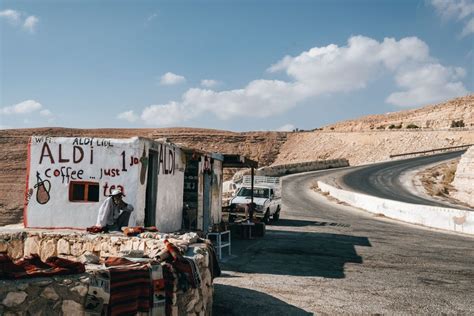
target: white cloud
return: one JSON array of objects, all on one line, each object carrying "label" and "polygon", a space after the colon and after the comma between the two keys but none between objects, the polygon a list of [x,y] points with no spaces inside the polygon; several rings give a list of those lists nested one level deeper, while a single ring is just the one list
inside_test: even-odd
[{"label": "white cloud", "polygon": [[149,22],[150,22],[155,19],[158,15],[157,13],[152,13],[154,14],[149,15],[146,21]]},{"label": "white cloud", "polygon": [[183,76],[178,75],[171,72],[168,72],[162,76],[160,80],[160,83],[163,85],[173,85],[183,83],[186,81],[185,77]]},{"label": "white cloud", "polygon": [[462,31],[461,36],[463,37],[474,33],[474,18],[471,18],[465,25]]},{"label": "white cloud", "polygon": [[223,120],[244,117],[263,118],[283,113],[296,106],[300,102],[320,95],[353,91],[365,88],[379,77],[387,74],[394,75],[396,83],[401,90],[389,95],[386,102],[402,106],[409,105],[414,106],[439,101],[468,93],[460,79],[465,75],[464,69],[443,66],[430,56],[427,44],[415,37],[409,37],[398,40],[386,37],[382,42],[363,36],[354,36],[349,39],[346,46],[331,45],[320,47],[315,47],[296,56],[287,56],[267,69],[271,73],[283,71],[289,76],[289,81],[260,79],[251,81],[244,87],[240,89],[217,91],[210,89],[193,88],[184,93],[179,101],[173,101],[166,104],[151,105],[143,110],[141,117],[148,125],[171,125],[192,119],[204,113],[211,113]]},{"label": "white cloud", "polygon": [[216,80],[208,79],[205,79],[201,80],[201,86],[208,88],[211,88],[216,86],[220,84],[220,82]]},{"label": "white cloud", "polygon": [[52,112],[48,109],[44,109],[40,111],[40,115],[44,117],[51,117],[53,116]]},{"label": "white cloud", "polygon": [[282,126],[277,129],[277,131],[291,131],[295,130],[295,126],[292,124],[286,124]]},{"label": "white cloud", "polygon": [[[442,18],[446,20],[450,19],[454,19],[459,21],[464,20],[464,25],[463,29],[461,33],[461,37],[463,37],[474,33],[474,2],[471,0],[431,0],[432,5],[434,6],[437,12]],[[466,23],[465,19],[469,19]]]},{"label": "white cloud", "polygon": [[432,0],[431,2],[437,11],[442,17],[447,18],[463,19],[474,13],[474,2],[471,0]]},{"label": "white cloud", "polygon": [[31,33],[34,33],[37,25],[39,21],[39,18],[35,16],[25,14],[25,13],[10,9],[0,11],[0,18],[4,18],[11,24],[15,26],[20,26],[25,30]]},{"label": "white cloud", "polygon": [[5,19],[12,24],[16,25],[17,24],[20,22],[20,12],[13,10],[9,9],[5,9],[7,10],[0,11],[0,17]]},{"label": "white cloud", "polygon": [[465,70],[461,68],[445,67],[439,64],[428,64],[412,70],[404,70],[399,72],[395,79],[399,86],[406,89],[406,91],[398,92],[393,93],[387,97],[386,102],[400,106],[410,106],[417,104],[432,103],[467,94],[468,92],[460,80],[466,75]]},{"label": "white cloud", "polygon": [[23,28],[32,33],[36,31],[35,30],[36,26],[39,21],[39,20],[37,17],[33,16],[28,16],[25,20],[23,24]]},{"label": "white cloud", "polygon": [[137,121],[138,120],[138,116],[135,114],[133,110],[129,110],[131,111],[126,111],[118,114],[117,117],[118,119],[125,120],[132,123]]},{"label": "white cloud", "polygon": [[197,112],[192,114],[193,108],[187,108],[187,106],[181,103],[173,102],[169,102],[168,104],[158,105],[153,105],[146,107],[143,111],[141,115],[141,119],[146,123],[152,125],[161,125],[165,126],[188,120],[196,116],[203,111],[195,111]]},{"label": "white cloud", "polygon": [[27,100],[11,106],[0,108],[0,113],[7,115],[14,114],[29,114],[35,111],[42,109],[42,105],[38,102],[34,100]]}]

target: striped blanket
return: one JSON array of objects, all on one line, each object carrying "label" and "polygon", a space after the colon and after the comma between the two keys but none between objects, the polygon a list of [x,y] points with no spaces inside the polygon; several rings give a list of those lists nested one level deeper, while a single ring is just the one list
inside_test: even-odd
[{"label": "striped blanket", "polygon": [[110,290],[109,315],[133,315],[139,312],[149,312],[153,301],[151,282],[151,275],[149,265],[143,265],[139,267],[127,268],[112,268],[109,270],[110,274]]},{"label": "striped blanket", "polygon": [[91,278],[91,283],[86,301],[86,311],[91,315],[134,315],[142,313],[146,315],[165,315],[165,303],[164,280],[161,265],[155,262],[147,262],[139,261],[135,262],[130,259],[115,257],[110,257],[105,260],[106,269],[97,270]]}]

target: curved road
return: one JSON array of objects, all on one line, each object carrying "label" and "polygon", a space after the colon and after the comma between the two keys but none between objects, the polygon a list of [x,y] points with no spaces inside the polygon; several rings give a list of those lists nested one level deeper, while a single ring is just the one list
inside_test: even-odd
[{"label": "curved road", "polygon": [[[380,163],[357,168],[353,171],[348,172],[341,178],[341,186],[354,191],[392,200],[396,200],[408,203],[420,204],[445,207],[453,207],[453,205],[421,197],[412,192],[404,186],[400,178],[402,174],[421,167],[425,165],[452,159],[460,156],[466,151],[458,151],[423,157]],[[464,207],[457,207],[459,208],[468,209]]]},{"label": "curved road", "polygon": [[311,185],[318,179],[340,171],[335,169],[285,177],[283,181],[283,207],[280,221],[268,226],[265,237],[252,240],[232,240],[233,257],[223,263],[224,276],[215,280],[214,315],[277,315],[342,314],[380,313],[389,314],[474,314],[472,295],[474,291],[474,238],[431,230],[386,219],[329,200],[324,196],[310,190]]}]

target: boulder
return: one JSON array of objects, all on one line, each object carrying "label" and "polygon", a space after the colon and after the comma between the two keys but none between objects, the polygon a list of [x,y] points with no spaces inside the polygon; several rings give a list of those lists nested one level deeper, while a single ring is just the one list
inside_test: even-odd
[{"label": "boulder", "polygon": [[59,299],[59,295],[56,292],[53,287],[46,287],[41,294],[41,296],[47,299],[56,301],[57,300]]},{"label": "boulder", "polygon": [[84,309],[82,305],[72,300],[64,300],[61,307],[63,315],[74,316],[82,316],[86,313],[84,313]]},{"label": "boulder", "polygon": [[28,295],[26,292],[22,291],[18,291],[14,292],[9,292],[2,302],[2,304],[8,307],[14,307],[19,305],[23,303],[27,297]]}]

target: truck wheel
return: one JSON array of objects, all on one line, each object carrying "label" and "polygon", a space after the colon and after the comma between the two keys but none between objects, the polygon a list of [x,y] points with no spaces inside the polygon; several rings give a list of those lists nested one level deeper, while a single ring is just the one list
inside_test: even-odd
[{"label": "truck wheel", "polygon": [[270,213],[269,209],[267,209],[264,216],[262,221],[266,224],[269,224],[270,220]]},{"label": "truck wheel", "polygon": [[278,206],[276,211],[273,216],[273,220],[275,221],[278,221],[279,220],[280,212],[280,206]]}]

